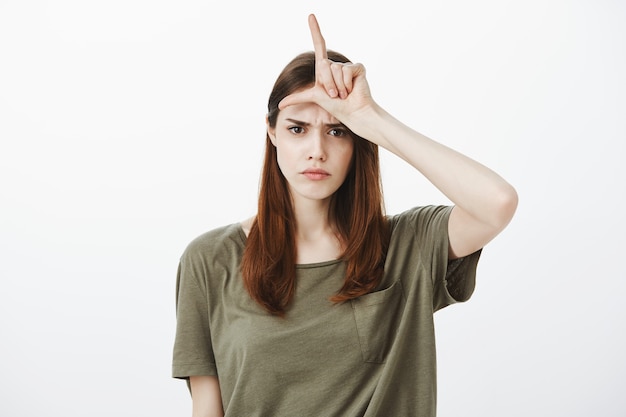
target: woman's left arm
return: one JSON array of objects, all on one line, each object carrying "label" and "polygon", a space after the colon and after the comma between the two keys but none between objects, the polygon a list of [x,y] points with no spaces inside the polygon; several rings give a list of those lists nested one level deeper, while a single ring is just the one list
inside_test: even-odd
[{"label": "woman's left arm", "polygon": [[510,221],[517,207],[518,197],[514,188],[495,172],[472,159],[421,134],[402,123],[378,106],[374,104],[364,111],[363,117],[353,121],[351,127],[365,135],[368,139],[387,149],[413,166],[455,204],[450,216],[448,228],[451,258],[463,257],[481,248],[502,231]]},{"label": "woman's left arm", "polygon": [[457,258],[471,254],[485,245],[506,227],[516,210],[518,199],[515,189],[496,173],[479,163],[423,135],[402,123],[377,104],[372,98],[363,65],[349,63],[345,64],[333,62],[328,59],[325,42],[315,16],[309,15],[309,22],[316,58],[316,82],[312,88],[288,96],[280,103],[279,108],[303,102],[314,102],[330,113],[356,134],[392,152],[413,166],[453,202],[454,207],[450,216],[448,228],[450,250],[449,258]]}]

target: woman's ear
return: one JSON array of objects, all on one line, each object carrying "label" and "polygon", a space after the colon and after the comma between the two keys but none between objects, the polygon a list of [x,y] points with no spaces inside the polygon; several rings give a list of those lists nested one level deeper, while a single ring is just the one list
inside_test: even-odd
[{"label": "woman's ear", "polygon": [[269,138],[273,145],[276,146],[275,129],[276,128],[272,128],[269,123],[268,116],[266,115],[265,117],[267,132]]}]

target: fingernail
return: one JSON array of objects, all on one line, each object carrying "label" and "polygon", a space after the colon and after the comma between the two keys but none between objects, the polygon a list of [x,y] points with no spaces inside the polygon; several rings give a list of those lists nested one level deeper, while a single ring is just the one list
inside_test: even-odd
[{"label": "fingernail", "polygon": [[336,97],[337,95],[337,91],[333,89],[330,89],[332,90],[328,90],[330,91],[328,92],[331,97]]}]

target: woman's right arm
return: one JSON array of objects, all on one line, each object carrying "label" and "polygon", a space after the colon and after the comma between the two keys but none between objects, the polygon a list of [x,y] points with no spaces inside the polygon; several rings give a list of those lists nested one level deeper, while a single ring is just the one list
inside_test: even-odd
[{"label": "woman's right arm", "polygon": [[214,376],[191,376],[190,381],[192,400],[192,417],[223,417],[224,414],[222,405],[220,388],[218,378]]}]

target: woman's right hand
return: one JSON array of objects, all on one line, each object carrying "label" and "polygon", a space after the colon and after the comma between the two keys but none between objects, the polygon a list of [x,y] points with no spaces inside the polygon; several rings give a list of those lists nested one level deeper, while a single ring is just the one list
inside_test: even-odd
[{"label": "woman's right hand", "polygon": [[315,68],[316,81],[314,86],[308,89],[294,93],[284,98],[278,106],[281,110],[288,106],[303,103],[315,103],[331,114],[354,132],[367,138],[359,128],[369,117],[371,110],[377,107],[371,95],[366,76],[365,68],[362,64],[344,63],[335,62],[328,59],[326,45],[315,17],[312,13],[309,17],[309,26],[314,46],[316,63]]}]

